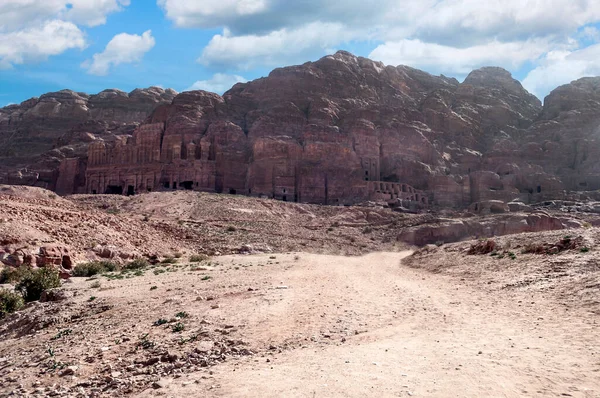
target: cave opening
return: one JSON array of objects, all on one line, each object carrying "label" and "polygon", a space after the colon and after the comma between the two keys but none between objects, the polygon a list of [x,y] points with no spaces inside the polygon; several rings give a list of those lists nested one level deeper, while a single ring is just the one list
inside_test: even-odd
[{"label": "cave opening", "polygon": [[135,195],[135,190],[133,185],[128,185],[127,192],[127,196],[131,196]]},{"label": "cave opening", "polygon": [[231,188],[230,190],[229,188],[229,194],[234,195],[238,194],[237,193],[237,192],[236,190]]},{"label": "cave opening", "polygon": [[108,185],[105,191],[105,194],[116,195],[122,195],[123,193],[123,188],[122,186],[112,185]]},{"label": "cave opening", "polygon": [[185,181],[181,183],[181,186],[186,190],[192,190],[194,185],[194,182],[192,181]]}]

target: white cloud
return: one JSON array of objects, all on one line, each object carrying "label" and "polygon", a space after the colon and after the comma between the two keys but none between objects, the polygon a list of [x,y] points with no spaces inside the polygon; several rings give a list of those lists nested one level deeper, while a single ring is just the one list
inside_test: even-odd
[{"label": "white cloud", "polygon": [[248,80],[241,76],[237,75],[233,75],[218,73],[214,74],[212,78],[208,80],[203,80],[197,81],[184,91],[201,90],[217,93],[221,95],[230,88],[237,83],[244,83]]},{"label": "white cloud", "polygon": [[574,51],[555,51],[549,52],[540,65],[533,69],[529,73],[523,81],[523,86],[529,91],[535,94],[540,98],[544,98],[550,91],[559,86],[570,82],[584,76],[595,76],[600,75],[600,65],[597,60],[600,59],[600,44],[595,44],[585,48]]},{"label": "white cloud", "polygon": [[130,4],[130,0],[0,0],[0,68],[9,68],[15,65],[44,60],[51,56],[57,55],[74,48],[82,49],[86,47],[85,35],[77,25],[94,26],[104,24],[108,14],[119,11]]},{"label": "white cloud", "polygon": [[229,20],[255,14],[261,13],[267,10],[267,0],[220,0],[216,1],[212,0],[194,1],[166,0],[158,0],[158,4],[164,9],[168,18],[173,20],[179,27],[208,27],[219,26]]},{"label": "white cloud", "polygon": [[5,69],[19,64],[44,60],[50,56],[60,54],[69,49],[76,48],[83,49],[85,46],[85,38],[83,32],[73,23],[55,20],[46,23],[39,28],[31,28],[15,32],[4,33],[0,33],[0,69]]},{"label": "white cloud", "polygon": [[126,6],[130,5],[130,0],[2,0],[0,3],[0,31],[20,30],[24,27],[31,26],[50,20],[60,20],[72,22],[79,25],[94,26],[100,25],[106,23],[106,18],[108,14],[120,11]]},{"label": "white cloud", "polygon": [[150,29],[141,35],[122,33],[113,37],[102,53],[93,54],[93,60],[84,62],[83,67],[88,69],[88,73],[96,75],[106,75],[111,67],[126,63],[133,63],[140,62],[146,52],[153,48],[156,40],[152,37]]},{"label": "white cloud", "polygon": [[198,61],[206,66],[222,69],[245,70],[259,66],[281,66],[305,61],[323,55],[347,42],[383,42],[370,55],[389,64],[407,64],[438,73],[464,75],[472,69],[485,65],[497,65],[514,70],[528,63],[537,64],[550,51],[573,51],[573,39],[594,42],[600,40],[598,30],[590,25],[600,21],[600,2],[595,0],[380,0],[375,4],[362,0],[306,0],[300,1],[270,0],[157,0],[167,16],[178,27],[222,28],[224,33],[215,35],[202,52]]},{"label": "white cloud", "polygon": [[551,47],[547,40],[535,39],[522,42],[514,42],[504,43],[496,41],[464,48],[458,48],[432,43],[425,43],[419,40],[402,40],[383,44],[374,49],[368,57],[392,65],[406,65],[424,69],[433,73],[447,73],[461,75],[467,74],[474,69],[484,66],[501,66],[508,69],[518,68],[526,62],[535,60],[544,54]]},{"label": "white cloud", "polygon": [[337,44],[353,39],[353,35],[349,34],[342,24],[320,23],[313,23],[297,29],[283,29],[263,35],[231,36],[226,32],[222,35],[215,35],[206,47],[198,61],[207,66],[228,68],[232,67],[243,70],[252,68],[258,65],[277,66],[297,62],[303,62],[315,55],[322,56]]}]

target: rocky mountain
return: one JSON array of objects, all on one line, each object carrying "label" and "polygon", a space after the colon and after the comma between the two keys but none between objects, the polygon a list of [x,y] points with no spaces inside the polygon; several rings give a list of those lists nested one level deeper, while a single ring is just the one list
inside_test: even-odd
[{"label": "rocky mountain", "polygon": [[[53,93],[46,103],[42,99],[0,110],[0,136],[13,145],[17,156],[31,152],[38,155],[53,145],[65,156],[49,177],[22,181],[51,188],[61,193],[114,193],[133,194],[150,190],[187,189],[272,197],[282,200],[331,204],[349,204],[367,200],[396,200],[411,208],[431,204],[444,207],[464,207],[474,203],[493,200],[530,202],[574,197],[574,191],[593,191],[600,188],[600,170],[595,161],[599,145],[597,132],[600,119],[600,78],[585,78],[559,88],[547,97],[544,106],[504,69],[489,67],[474,71],[462,82],[404,66],[392,67],[342,51],[314,62],[274,70],[268,77],[235,86],[222,96],[202,91],[176,93],[153,88],[127,94],[109,91],[90,97],[70,92]],[[10,137],[8,125],[22,134],[18,138]],[[130,123],[144,118],[145,122],[139,126]],[[3,164],[9,164],[16,157],[7,157]],[[27,140],[37,142],[28,148]]]},{"label": "rocky mountain", "polygon": [[170,89],[166,90],[156,87],[145,89],[136,89],[129,94],[115,89],[107,90],[95,95],[89,95],[68,90],[45,94],[38,98],[32,98],[18,105],[11,105],[0,109],[0,180],[10,183],[21,183],[44,186],[55,189],[59,165],[66,158],[79,157],[84,160],[87,155],[87,143],[99,136],[109,140],[112,136],[131,133],[158,105],[171,102],[177,93]]}]

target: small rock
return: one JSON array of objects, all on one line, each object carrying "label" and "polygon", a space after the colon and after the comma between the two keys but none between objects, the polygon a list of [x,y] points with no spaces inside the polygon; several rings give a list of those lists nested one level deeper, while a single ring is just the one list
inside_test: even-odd
[{"label": "small rock", "polygon": [[77,370],[78,370],[78,366],[68,366],[68,367],[62,370],[59,375],[62,377],[67,376],[74,375]]}]

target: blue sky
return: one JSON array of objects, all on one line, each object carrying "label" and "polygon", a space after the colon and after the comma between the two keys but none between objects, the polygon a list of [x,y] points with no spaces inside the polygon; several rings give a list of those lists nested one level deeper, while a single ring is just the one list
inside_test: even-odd
[{"label": "blue sky", "polygon": [[1,0],[0,5],[0,106],[19,102],[46,92],[67,88],[94,94],[106,88],[118,88],[125,91],[156,85],[181,91],[191,88],[222,92],[238,81],[251,80],[268,74],[273,68],[313,60],[342,49],[393,65],[403,64],[419,68],[434,74],[443,74],[463,79],[470,70],[483,66],[494,65],[505,67],[532,92],[542,99],[553,88],[583,76],[600,75],[600,5],[598,1],[544,0],[380,0],[375,4],[361,0],[295,0]]}]

